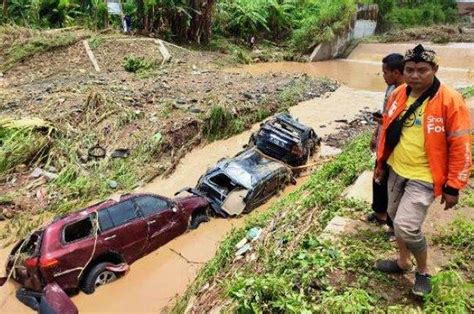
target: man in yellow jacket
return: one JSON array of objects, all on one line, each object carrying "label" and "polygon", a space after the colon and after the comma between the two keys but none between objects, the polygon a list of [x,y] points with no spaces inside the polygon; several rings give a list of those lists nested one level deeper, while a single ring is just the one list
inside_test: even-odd
[{"label": "man in yellow jacket", "polygon": [[[467,186],[471,168],[471,147],[469,111],[461,95],[440,82],[436,77],[438,64],[435,52],[420,45],[407,51],[404,58],[404,74],[406,82],[393,92],[387,104],[387,111],[383,118],[382,130],[380,135],[377,156],[378,167],[375,172],[375,180],[379,180],[388,175],[388,213],[393,221],[400,256],[395,260],[379,260],[376,264],[377,269],[389,273],[402,273],[411,269],[410,255],[413,254],[416,260],[417,271],[415,277],[415,284],[412,291],[415,295],[423,296],[431,291],[431,281],[427,266],[427,243],[421,229],[429,207],[436,196],[441,196],[446,210],[458,204],[459,190]],[[383,165],[388,165],[388,174],[383,170]]]}]

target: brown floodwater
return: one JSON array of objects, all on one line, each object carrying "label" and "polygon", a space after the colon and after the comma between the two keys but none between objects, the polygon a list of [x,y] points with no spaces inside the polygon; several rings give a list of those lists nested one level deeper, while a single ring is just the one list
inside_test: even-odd
[{"label": "brown floodwater", "polygon": [[[82,313],[104,312],[151,313],[161,312],[183,294],[188,286],[196,277],[202,266],[214,256],[219,244],[232,229],[242,226],[246,216],[234,219],[214,219],[195,230],[182,235],[154,252],[131,265],[130,271],[125,277],[99,289],[92,295],[79,294],[72,299]],[[323,97],[300,103],[289,111],[302,122],[312,127],[321,136],[336,132],[340,124],[335,119],[352,119],[363,109],[375,110],[382,104],[384,84],[377,59],[388,51],[404,51],[399,45],[365,44],[356,49],[349,59],[306,64],[288,62],[252,65],[230,71],[245,71],[255,75],[270,72],[303,73],[334,78],[342,82],[343,86],[326,98]],[[235,155],[248,140],[251,131],[247,131],[228,139],[214,142],[205,146],[196,148],[182,159],[175,171],[169,178],[158,178],[137,191],[147,191],[170,196],[185,186],[194,186],[201,174],[221,158]],[[33,313],[29,309],[18,302],[14,296],[15,285],[10,282],[0,289],[0,313]],[[456,82],[472,84],[473,80],[468,69],[460,67],[440,72],[440,79],[445,80],[457,78]],[[308,177],[299,178],[297,185],[286,187],[284,195],[298,188]],[[3,265],[10,247],[0,250],[0,265]],[[264,211],[280,196],[274,198],[255,211]],[[467,47],[472,53],[473,49],[469,43]],[[448,66],[455,67],[454,61]],[[466,60],[468,65],[474,61]],[[369,53],[373,49],[374,57]],[[255,125],[253,130],[259,127]]]},{"label": "brown floodwater", "polygon": [[[405,50],[414,46],[414,44],[361,44],[353,51],[347,59],[342,59],[319,62],[306,63],[290,62],[260,63],[232,68],[227,70],[231,72],[248,73],[254,75],[258,75],[268,73],[305,73],[312,76],[319,77],[327,77],[335,79],[345,85],[353,88],[374,91],[379,91],[384,89],[386,85],[383,79],[381,67],[381,61],[383,57],[390,53],[398,52],[403,54]],[[463,44],[435,45],[428,45],[437,51],[440,58],[440,69],[438,75],[440,80],[456,88],[463,87],[472,84],[474,80],[474,43],[461,43]]]}]

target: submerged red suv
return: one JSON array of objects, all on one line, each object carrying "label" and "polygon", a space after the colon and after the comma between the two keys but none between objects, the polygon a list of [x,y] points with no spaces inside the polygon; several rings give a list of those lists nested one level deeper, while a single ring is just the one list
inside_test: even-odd
[{"label": "submerged red suv", "polygon": [[64,291],[72,292],[81,289],[88,294],[93,293],[97,287],[113,281],[127,270],[129,264],[158,248],[187,230],[197,228],[200,223],[209,220],[207,215],[209,204],[205,198],[197,196],[180,197],[173,199],[151,194],[122,195],[119,199],[105,201],[57,219],[42,229],[34,232],[27,238],[16,244],[11,253],[7,262],[7,273],[14,267],[13,278],[29,290],[40,291],[49,283],[56,282]]}]

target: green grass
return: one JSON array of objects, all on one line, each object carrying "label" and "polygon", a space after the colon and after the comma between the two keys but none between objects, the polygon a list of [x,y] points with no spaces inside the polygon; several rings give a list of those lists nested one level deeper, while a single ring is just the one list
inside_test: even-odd
[{"label": "green grass", "polygon": [[97,49],[105,40],[105,39],[99,36],[93,36],[93,37],[89,39],[89,44],[92,50],[93,49]]},{"label": "green grass", "polygon": [[296,105],[301,101],[306,99],[305,94],[310,90],[316,81],[308,77],[303,77],[290,81],[277,95],[276,100],[272,101],[265,99],[261,101],[257,108],[250,113],[244,116],[235,114],[224,104],[213,105],[204,118],[203,135],[210,141],[214,141],[220,139],[227,138],[233,135],[240,133],[246,129],[250,128],[252,124],[263,120],[276,112],[286,111],[291,107]]},{"label": "green grass", "polygon": [[305,78],[300,78],[293,81],[280,92],[278,96],[278,102],[280,107],[284,109],[288,109],[290,107],[295,105],[298,101],[304,97],[304,93],[308,91],[311,85],[311,81]]},{"label": "green grass", "polygon": [[210,141],[216,140],[229,137],[235,134],[241,133],[242,131],[248,127],[248,125],[242,118],[235,116],[230,110],[223,106],[218,105],[214,105],[210,110],[204,120],[203,135]]},{"label": "green grass", "polygon": [[362,289],[350,288],[342,293],[338,294],[331,291],[323,296],[323,303],[315,309],[323,312],[327,309],[331,309],[331,312],[336,313],[367,313],[371,312],[375,309],[374,305],[375,301],[375,298]]},{"label": "green grass", "polygon": [[437,244],[443,245],[449,247],[453,249],[462,255],[465,263],[474,262],[474,221],[466,217],[458,217],[452,222],[448,225],[441,229],[439,234],[433,238],[433,242]]},{"label": "green grass", "polygon": [[151,60],[148,60],[144,58],[137,57],[133,55],[129,55],[125,57],[124,58],[123,65],[124,69],[128,72],[135,73],[142,73],[147,72],[155,68],[155,62]]},{"label": "green grass", "polygon": [[474,85],[471,85],[471,86],[464,88],[462,91],[463,96],[467,99],[467,98],[474,97]]},{"label": "green grass", "polygon": [[448,271],[444,272],[440,272],[432,278],[433,291],[427,296],[424,307],[425,313],[469,313],[474,307],[474,287],[472,284],[466,283],[458,273],[454,271]]}]

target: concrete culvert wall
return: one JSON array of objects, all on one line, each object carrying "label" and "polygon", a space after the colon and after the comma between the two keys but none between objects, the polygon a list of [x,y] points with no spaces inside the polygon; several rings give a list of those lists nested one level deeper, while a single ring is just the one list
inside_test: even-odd
[{"label": "concrete culvert wall", "polygon": [[345,31],[335,37],[332,41],[321,43],[316,46],[309,58],[309,61],[319,61],[337,58],[343,55],[346,50],[350,45],[351,41],[355,39],[359,39],[374,35],[377,25],[378,9],[378,5],[375,4],[371,5],[360,5],[359,3],[357,11],[350,25],[348,25]]}]

